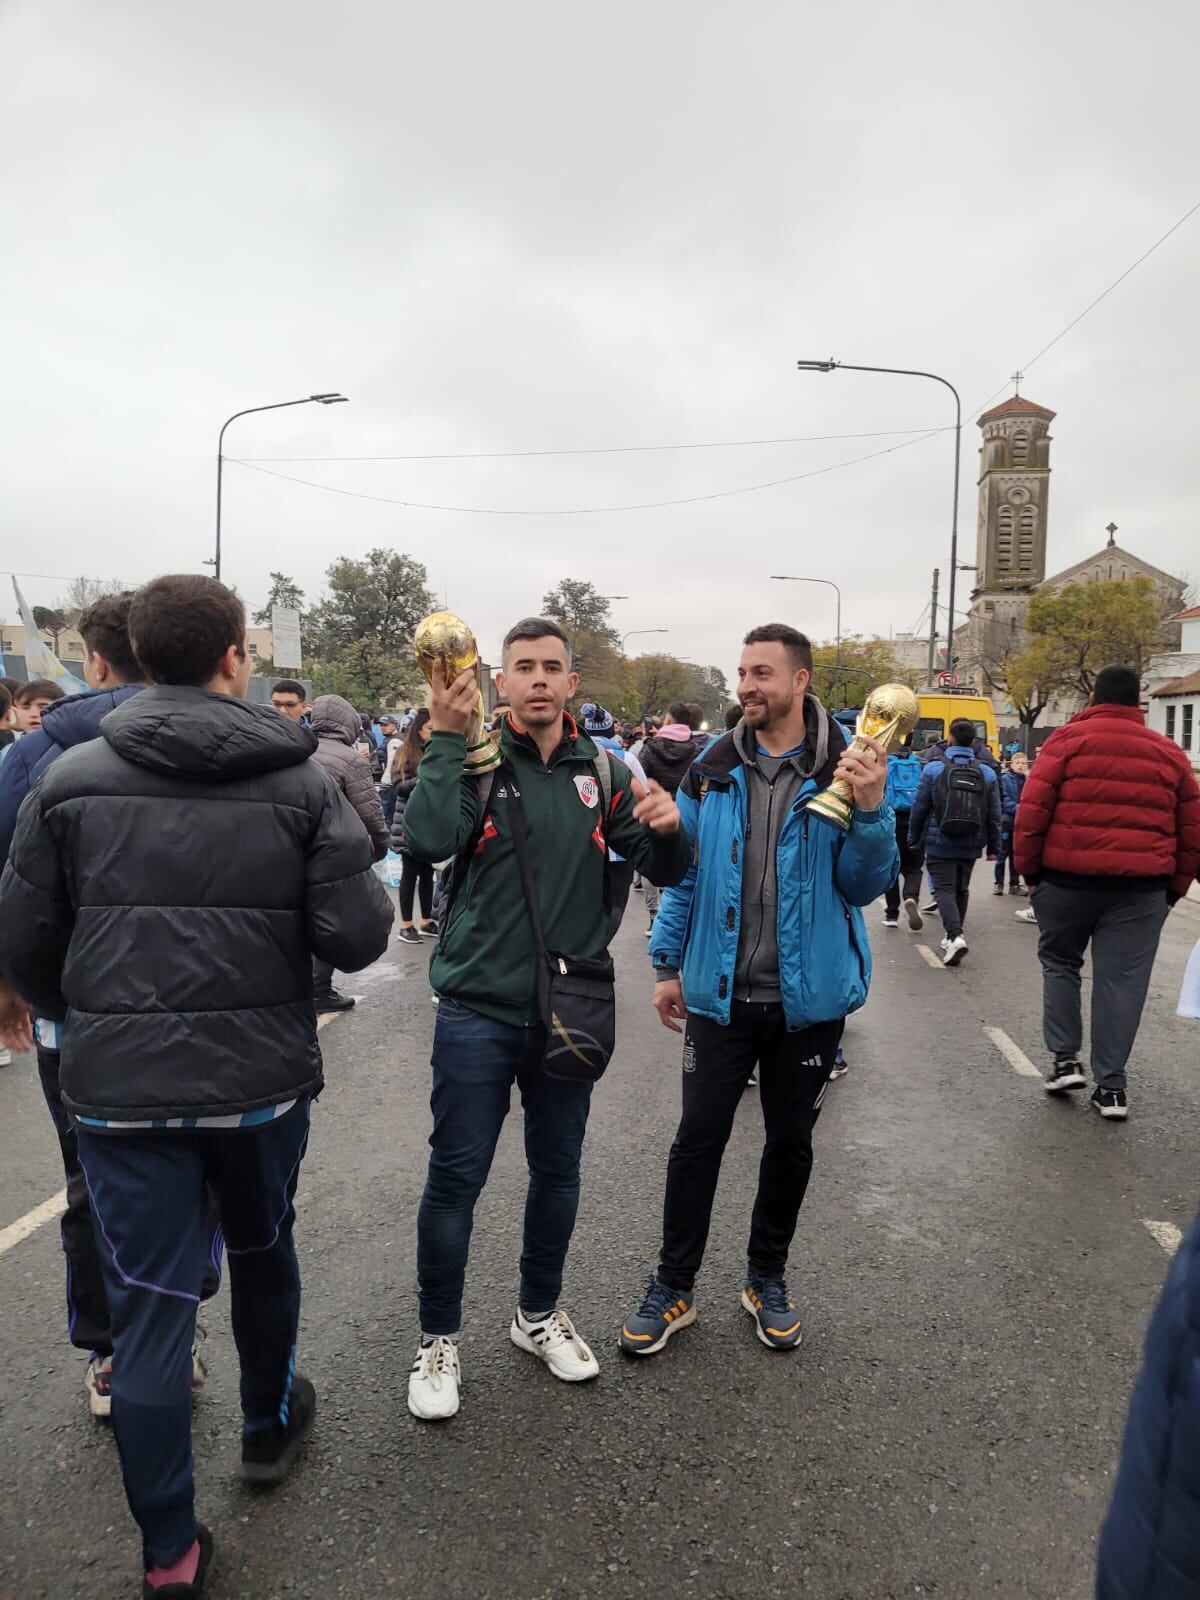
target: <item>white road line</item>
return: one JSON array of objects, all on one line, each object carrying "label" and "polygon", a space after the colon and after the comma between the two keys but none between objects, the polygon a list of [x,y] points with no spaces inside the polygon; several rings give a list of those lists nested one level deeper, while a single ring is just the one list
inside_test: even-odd
[{"label": "white road line", "polygon": [[940,969],[943,965],[942,961],[938,955],[928,946],[922,942],[918,941],[917,948],[920,954],[927,963],[927,964],[936,969]]},{"label": "white road line", "polygon": [[[0,1231],[0,1256],[61,1214],[66,1204],[66,1194],[64,1190],[45,1201],[17,1220]],[[345,1013],[322,1013],[317,1020],[318,1031]]]},{"label": "white road line", "polygon": [[985,1026],[983,1031],[1016,1072],[1024,1076],[1042,1078],[1042,1074],[1013,1040],[1000,1028]]},{"label": "white road line", "polygon": [[1168,1255],[1173,1256],[1177,1251],[1182,1240],[1182,1231],[1176,1226],[1168,1222],[1142,1219],[1145,1228]]},{"label": "white road line", "polygon": [[2,1255],[50,1221],[60,1215],[66,1204],[66,1194],[65,1190],[48,1199],[20,1218],[0,1231],[0,1255]]}]

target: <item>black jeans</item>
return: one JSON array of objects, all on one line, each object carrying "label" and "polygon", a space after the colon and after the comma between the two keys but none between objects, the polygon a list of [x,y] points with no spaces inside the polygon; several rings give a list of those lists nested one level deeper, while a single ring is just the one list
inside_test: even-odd
[{"label": "black jeans", "polygon": [[401,923],[411,923],[413,919],[414,899],[418,899],[423,922],[431,920],[434,870],[432,864],[419,860],[408,854],[404,854],[401,880],[398,892]]},{"label": "black jeans", "polygon": [[900,875],[888,888],[885,895],[886,910],[889,917],[898,917],[901,899],[919,899],[921,886],[921,873],[924,863],[924,844],[909,846],[908,839],[909,811],[896,813],[896,834],[900,855]]},{"label": "black jeans", "polygon": [[1013,851],[1013,833],[1006,828],[1002,833],[1001,842],[1001,849],[995,864],[995,884],[1002,888],[1004,884],[1006,862],[1008,869],[1010,885],[1015,888],[1020,886],[1020,877],[1017,871]]},{"label": "black jeans", "polygon": [[[113,1350],[109,1311],[87,1184],[79,1158],[76,1126],[63,1102],[60,1085],[60,1052],[38,1044],[36,1050],[41,1088],[58,1137],[66,1184],[66,1208],[60,1221],[60,1236],[66,1263],[66,1297],[69,1341],[77,1348],[109,1357]],[[200,1299],[211,1299],[220,1287],[223,1249],[216,1198],[210,1190],[207,1203],[209,1248]]]},{"label": "black jeans", "polygon": [[953,939],[962,933],[969,902],[969,884],[975,860],[931,859],[927,864],[928,870],[946,937]]},{"label": "black jeans", "polygon": [[797,1032],[788,1031],[782,1006],[734,1001],[728,1026],[695,1015],[688,1018],[683,1055],[682,1119],[669,1157],[659,1280],[680,1291],[691,1291],[704,1254],[723,1153],[750,1073],[758,1065],[765,1138],[747,1253],[751,1270],[764,1275],[782,1275],[812,1168],[812,1135],[843,1026],[842,1018]]}]

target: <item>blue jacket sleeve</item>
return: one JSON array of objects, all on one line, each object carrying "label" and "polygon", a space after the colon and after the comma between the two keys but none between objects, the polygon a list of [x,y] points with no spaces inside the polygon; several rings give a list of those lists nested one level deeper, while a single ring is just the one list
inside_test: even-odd
[{"label": "blue jacket sleeve", "polygon": [[678,973],[681,965],[683,941],[695,888],[697,871],[697,839],[700,807],[698,800],[681,785],[676,797],[681,819],[681,827],[690,847],[690,860],[685,874],[679,883],[662,891],[658,913],[654,921],[650,953],[652,964],[661,975]]},{"label": "blue jacket sleeve", "polygon": [[908,841],[911,846],[917,846],[923,838],[931,809],[934,786],[941,771],[941,762],[931,762],[922,772],[914,802],[910,812]]},{"label": "blue jacket sleeve", "polygon": [[987,785],[988,793],[988,835],[987,854],[999,855],[1001,848],[1002,822],[1002,813],[1000,793],[1000,779],[993,775],[993,780]]},{"label": "blue jacket sleeve", "polygon": [[0,869],[10,853],[20,807],[31,786],[33,769],[52,744],[47,735],[39,730],[17,740],[0,766]]},{"label": "blue jacket sleeve", "polygon": [[896,837],[895,813],[886,801],[875,811],[855,811],[850,828],[841,845],[835,868],[836,883],[841,896],[853,906],[866,906],[882,895],[899,874],[899,853]]}]

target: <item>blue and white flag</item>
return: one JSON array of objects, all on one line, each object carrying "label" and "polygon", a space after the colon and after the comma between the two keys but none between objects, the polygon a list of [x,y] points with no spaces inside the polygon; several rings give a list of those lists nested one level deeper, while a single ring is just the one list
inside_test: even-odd
[{"label": "blue and white flag", "polygon": [[15,576],[12,581],[18,608],[25,633],[25,662],[29,680],[44,679],[58,683],[66,694],[77,694],[87,691],[87,684],[67,670],[50,647],[45,644],[33,619],[32,614]]}]

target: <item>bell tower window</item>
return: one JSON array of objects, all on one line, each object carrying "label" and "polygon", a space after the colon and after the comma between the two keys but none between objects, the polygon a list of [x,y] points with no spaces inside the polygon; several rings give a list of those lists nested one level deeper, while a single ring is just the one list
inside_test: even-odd
[{"label": "bell tower window", "polygon": [[1030,436],[1028,430],[1020,429],[1013,434],[1011,446],[1011,458],[1013,467],[1024,467],[1029,464],[1030,442]]}]

